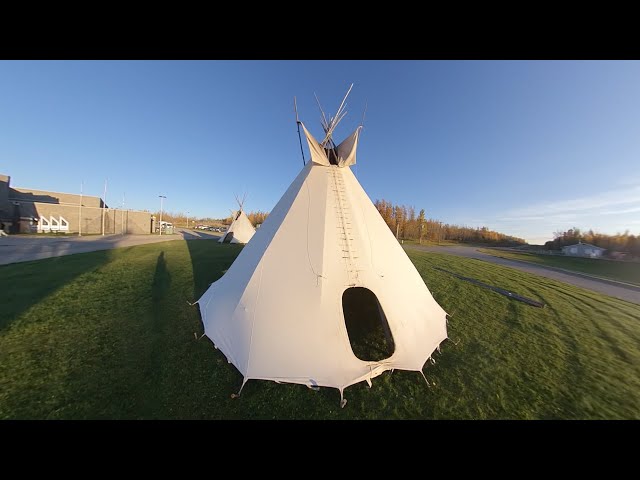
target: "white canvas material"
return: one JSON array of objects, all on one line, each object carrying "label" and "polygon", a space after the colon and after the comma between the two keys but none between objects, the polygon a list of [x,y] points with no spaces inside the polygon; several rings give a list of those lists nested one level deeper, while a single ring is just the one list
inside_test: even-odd
[{"label": "white canvas material", "polygon": [[[227,239],[227,243],[238,243],[245,244],[249,242],[255,233],[255,229],[242,209],[232,215],[234,219],[226,232],[225,231],[217,242],[222,243]],[[230,233],[231,237],[227,238]]]},{"label": "white canvas material", "polygon": [[[356,163],[356,152],[358,139],[361,127],[359,127],[339,145],[335,149],[338,161],[337,165],[342,167],[352,165]],[[298,122],[302,125],[306,137],[311,154],[313,162],[318,164],[327,166],[331,164],[326,151],[308,131],[302,122]]]},{"label": "white canvas material", "polygon": [[[313,160],[307,163],[258,230],[222,278],[212,284],[197,302],[201,310],[205,333],[247,380],[258,379],[338,388],[342,392],[347,386],[374,378],[387,370],[398,369],[420,371],[433,352],[446,337],[446,313],[434,299],[420,275],[347,165],[354,164],[359,128],[336,148],[344,166],[330,164],[325,151],[304,127]],[[395,344],[395,351],[390,357],[379,361],[362,361],[352,351],[343,313],[342,297],[346,289],[354,286],[367,288],[375,294],[384,313]]]}]

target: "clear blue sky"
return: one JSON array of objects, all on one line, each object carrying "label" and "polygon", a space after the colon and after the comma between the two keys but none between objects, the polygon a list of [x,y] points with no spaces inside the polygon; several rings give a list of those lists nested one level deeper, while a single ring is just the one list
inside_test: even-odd
[{"label": "clear blue sky", "polygon": [[553,232],[575,226],[611,234],[627,230],[640,234],[640,61],[89,61],[1,61],[0,66],[0,172],[11,176],[13,186],[77,193],[83,181],[85,194],[102,195],[104,180],[108,178],[107,204],[119,206],[125,192],[127,208],[159,210],[159,194],[166,195],[165,210],[223,218],[235,205],[234,194],[248,193],[246,209],[270,211],[302,167],[292,100],[297,95],[300,116],[313,134],[320,136],[319,114],[313,96],[316,92],[326,112],[334,113],[351,82],[355,84],[348,101],[348,113],[336,132],[338,142],[359,124],[366,101],[368,105],[355,173],[372,200],[381,199],[425,209],[429,217],[456,224],[486,227],[539,243],[551,239]]}]

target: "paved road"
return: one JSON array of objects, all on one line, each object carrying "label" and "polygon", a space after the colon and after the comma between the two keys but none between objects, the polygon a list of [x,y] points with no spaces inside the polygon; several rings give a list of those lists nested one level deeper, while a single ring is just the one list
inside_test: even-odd
[{"label": "paved road", "polygon": [[23,235],[0,237],[0,265],[41,259],[58,256],[124,247],[182,239],[219,240],[219,235],[192,230],[183,229],[172,235],[107,235],[103,236],[97,235],[87,236],[41,237],[33,235]]},{"label": "paved road", "polygon": [[545,277],[550,278],[625,300],[635,303],[640,304],[640,287],[613,281],[599,279],[578,273],[572,273],[529,263],[496,257],[477,251],[476,247],[458,246],[406,246],[408,248],[440,253],[445,253],[477,259],[513,268]]}]

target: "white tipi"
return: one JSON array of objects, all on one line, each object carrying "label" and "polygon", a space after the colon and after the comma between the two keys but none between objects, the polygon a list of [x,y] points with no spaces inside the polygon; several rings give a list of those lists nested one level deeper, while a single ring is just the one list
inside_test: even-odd
[{"label": "white tipi", "polygon": [[255,233],[257,232],[244,212],[243,208],[244,200],[242,202],[236,197],[240,209],[236,212],[232,212],[233,221],[228,228],[222,235],[218,241],[220,243],[238,243],[245,244],[249,242]]},{"label": "white tipi", "polygon": [[[360,126],[336,148],[330,137],[341,117],[344,100],[335,117],[323,122],[326,137],[319,144],[301,122],[312,156],[251,240],[222,278],[212,284],[197,302],[201,310],[205,333],[244,377],[243,386],[249,378],[339,388],[344,407],[343,389],[355,383],[372,379],[387,370],[399,369],[422,372],[424,364],[447,335],[446,313],[434,299],[420,275],[353,174],[349,166],[355,164]],[[355,291],[368,292],[396,348],[388,358],[375,361],[358,359],[352,350],[345,319],[344,301]]]}]

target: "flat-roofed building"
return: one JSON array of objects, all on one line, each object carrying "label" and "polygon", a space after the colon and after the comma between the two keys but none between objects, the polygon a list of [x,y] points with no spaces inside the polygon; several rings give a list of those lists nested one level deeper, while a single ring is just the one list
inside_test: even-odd
[{"label": "flat-roofed building", "polygon": [[10,176],[0,174],[0,220],[5,226],[4,230],[8,233],[47,233],[51,232],[93,234],[151,234],[153,229],[151,212],[145,211],[109,208],[99,196],[73,194],[10,186]]}]

